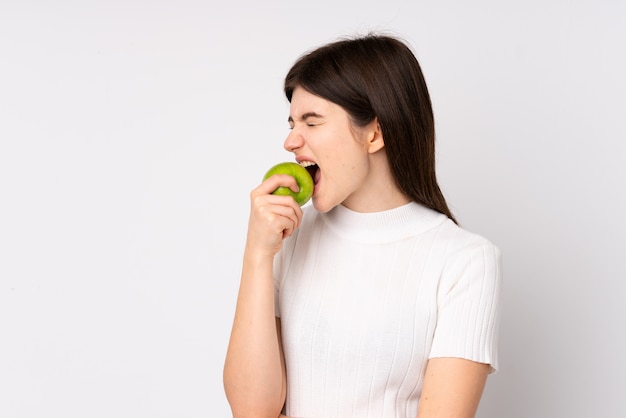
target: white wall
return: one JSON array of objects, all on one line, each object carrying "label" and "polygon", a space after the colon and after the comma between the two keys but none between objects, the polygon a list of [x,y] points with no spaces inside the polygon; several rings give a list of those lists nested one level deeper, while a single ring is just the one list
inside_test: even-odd
[{"label": "white wall", "polygon": [[461,223],[495,242],[503,250],[506,285],[501,341],[502,370],[490,378],[479,413],[483,418],[624,417],[622,377],[626,374],[624,245],[626,108],[625,3],[619,0],[530,0],[525,2],[438,0],[419,1],[215,2],[187,0],[71,1],[3,0],[0,4],[0,418],[63,417],[229,417],[222,388],[221,372],[235,301],[248,209],[248,193],[272,163],[292,158],[282,149],[288,106],[281,92],[282,77],[301,52],[340,36],[380,29],[401,35],[413,44],[430,86],[437,118],[440,183]]}]

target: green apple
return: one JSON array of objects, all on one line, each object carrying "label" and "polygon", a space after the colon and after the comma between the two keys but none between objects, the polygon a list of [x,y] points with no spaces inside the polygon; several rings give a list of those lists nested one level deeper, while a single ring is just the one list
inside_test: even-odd
[{"label": "green apple", "polygon": [[285,162],[274,165],[265,175],[263,181],[275,174],[286,174],[295,178],[299,187],[299,192],[294,192],[288,187],[279,187],[271,194],[278,195],[285,195],[292,196],[297,203],[301,206],[308,202],[313,193],[314,187],[314,182],[307,169],[294,162]]}]

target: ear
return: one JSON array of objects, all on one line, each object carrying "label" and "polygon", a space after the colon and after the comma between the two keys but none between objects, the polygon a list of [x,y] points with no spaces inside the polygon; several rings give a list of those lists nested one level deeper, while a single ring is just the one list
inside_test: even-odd
[{"label": "ear", "polygon": [[372,154],[377,152],[384,148],[384,140],[381,128],[377,118],[375,118],[368,126],[368,153]]}]

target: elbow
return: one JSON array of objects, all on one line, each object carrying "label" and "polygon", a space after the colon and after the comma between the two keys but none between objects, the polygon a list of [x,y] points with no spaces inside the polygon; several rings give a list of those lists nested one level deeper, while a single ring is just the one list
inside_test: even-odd
[{"label": "elbow", "polygon": [[281,414],[280,410],[276,410],[272,408],[255,408],[244,406],[235,406],[231,403],[231,409],[233,418],[280,418]]},{"label": "elbow", "polygon": [[233,418],[279,418],[285,403],[286,392],[284,383],[282,387],[270,384],[267,380],[263,383],[252,383],[261,381],[248,376],[242,375],[235,370],[233,370],[226,365],[223,376],[224,391],[232,413]]},{"label": "elbow", "polygon": [[247,391],[239,391],[232,387],[229,389],[228,385],[225,385],[225,391],[227,400],[230,406],[233,418],[277,418],[281,416],[283,404],[278,398],[274,400],[270,397],[258,396]]}]

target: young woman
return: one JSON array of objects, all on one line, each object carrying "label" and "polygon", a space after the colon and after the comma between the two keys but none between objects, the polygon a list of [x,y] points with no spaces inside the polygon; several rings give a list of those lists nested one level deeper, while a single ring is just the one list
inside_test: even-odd
[{"label": "young woman", "polygon": [[235,417],[334,417],[457,418],[474,417],[488,374],[497,369],[497,340],[501,278],[499,250],[484,238],[458,227],[437,184],[435,172],[435,140],[433,114],[427,88],[418,62],[406,43],[389,36],[371,35],[336,41],[302,56],[285,77],[285,94],[290,103],[289,124],[292,130],[283,144],[299,163],[308,167],[316,181],[311,205],[301,209],[290,196],[273,196],[271,192],[281,185],[297,190],[295,179],[285,175],[272,176],[251,192],[251,209],[238,300],[224,371],[225,391]]}]

